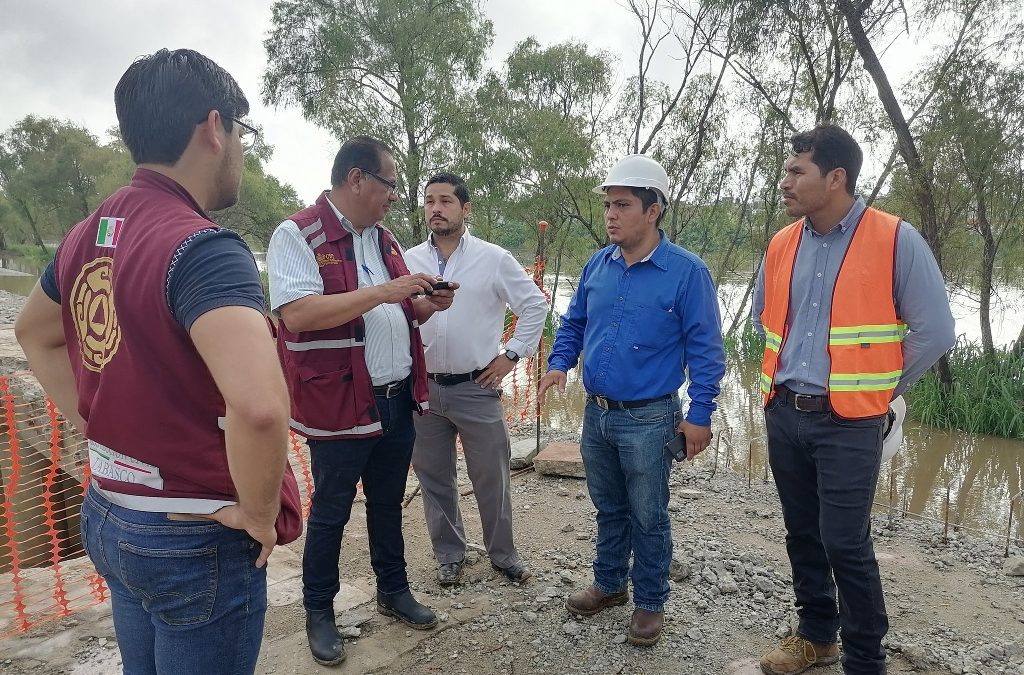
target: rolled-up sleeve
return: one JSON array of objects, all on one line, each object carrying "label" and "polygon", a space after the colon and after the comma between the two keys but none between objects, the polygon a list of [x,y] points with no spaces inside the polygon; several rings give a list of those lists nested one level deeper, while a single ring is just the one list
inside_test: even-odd
[{"label": "rolled-up sleeve", "polygon": [[284,305],[310,295],[322,295],[324,291],[323,282],[314,253],[294,222],[289,220],[283,222],[275,231],[268,246],[267,257],[267,269],[271,308],[275,313]]},{"label": "rolled-up sleeve", "polygon": [[681,314],[683,318],[684,364],[689,380],[688,393],[690,403],[686,418],[690,423],[700,426],[709,426],[716,407],[715,398],[720,394],[720,383],[725,373],[725,357],[717,293],[707,267],[700,266],[693,269],[680,297]]},{"label": "rolled-up sleeve", "polygon": [[902,222],[897,247],[894,297],[897,314],[907,325],[908,331],[902,344],[903,360],[903,373],[893,395],[898,396],[921,377],[934,363],[955,344],[955,324],[942,274],[930,249],[921,234],[908,223]]}]

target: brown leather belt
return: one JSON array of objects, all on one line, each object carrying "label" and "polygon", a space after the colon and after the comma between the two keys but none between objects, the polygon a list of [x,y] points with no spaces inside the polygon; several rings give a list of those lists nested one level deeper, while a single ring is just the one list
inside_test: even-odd
[{"label": "brown leather belt", "polygon": [[476,378],[485,371],[481,370],[475,370],[469,373],[454,374],[432,373],[428,373],[428,378],[434,381],[441,386],[451,386],[477,379]]},{"label": "brown leather belt", "polygon": [[800,394],[791,390],[787,387],[780,385],[775,388],[775,396],[781,396],[784,401],[791,403],[794,409],[801,412],[827,412],[831,410],[827,395],[812,395]]}]

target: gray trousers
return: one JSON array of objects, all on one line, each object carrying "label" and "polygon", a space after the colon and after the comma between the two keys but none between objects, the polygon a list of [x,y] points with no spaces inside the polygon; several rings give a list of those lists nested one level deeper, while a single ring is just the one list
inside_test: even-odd
[{"label": "gray trousers", "polygon": [[520,559],[513,542],[509,468],[510,458],[510,443],[499,392],[492,389],[486,389],[471,381],[451,386],[441,386],[429,380],[430,413],[415,417],[416,435],[412,463],[421,485],[427,527],[438,564],[462,561],[466,552],[466,539],[459,503],[456,451],[456,435],[461,436],[468,474],[473,487],[480,514],[485,547],[492,562],[502,568],[518,563]]}]

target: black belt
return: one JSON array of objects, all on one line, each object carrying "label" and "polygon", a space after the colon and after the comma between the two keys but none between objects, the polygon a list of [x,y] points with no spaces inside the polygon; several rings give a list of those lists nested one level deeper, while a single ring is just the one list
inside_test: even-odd
[{"label": "black belt", "polygon": [[808,395],[795,392],[784,386],[780,385],[775,388],[775,395],[782,397],[783,401],[791,403],[794,409],[801,412],[827,412],[831,410],[827,395]]},{"label": "black belt", "polygon": [[428,378],[434,381],[441,386],[451,386],[474,380],[485,371],[481,369],[475,370],[469,373],[454,374],[432,373],[428,373]]},{"label": "black belt", "polygon": [[659,397],[630,401],[620,401],[609,399],[605,397],[597,395],[588,395],[588,399],[592,401],[601,408],[606,410],[613,409],[621,409],[621,410],[638,408],[653,403],[671,398],[673,394],[667,394]]},{"label": "black belt", "polygon": [[373,387],[373,391],[375,396],[386,398],[388,399],[396,397],[404,391],[409,378],[408,377],[404,379]]}]

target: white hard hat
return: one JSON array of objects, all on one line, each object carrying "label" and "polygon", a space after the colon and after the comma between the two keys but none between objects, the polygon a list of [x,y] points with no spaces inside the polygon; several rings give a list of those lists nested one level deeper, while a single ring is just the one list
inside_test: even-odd
[{"label": "white hard hat", "polygon": [[902,426],[906,413],[906,403],[902,396],[899,396],[890,403],[890,408],[895,414],[895,418],[889,428],[883,439],[881,462],[885,462],[892,458],[896,453],[902,444],[903,436]]},{"label": "white hard hat", "polygon": [[669,186],[667,172],[657,161],[643,154],[633,154],[623,158],[612,167],[603,183],[594,189],[595,193],[604,194],[608,187],[636,187],[653,189],[659,193],[663,204],[668,204]]}]

